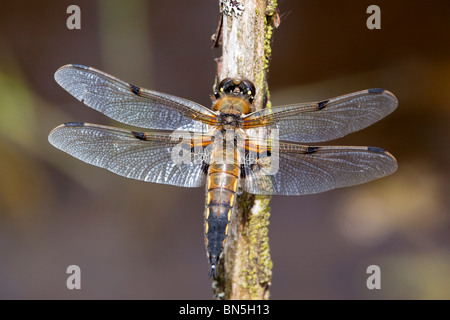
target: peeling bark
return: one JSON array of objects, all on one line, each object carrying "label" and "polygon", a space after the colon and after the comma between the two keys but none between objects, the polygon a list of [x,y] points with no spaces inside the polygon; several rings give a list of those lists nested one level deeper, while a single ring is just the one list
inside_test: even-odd
[{"label": "peeling bark", "polygon": [[[238,196],[233,212],[229,232],[219,265],[219,278],[213,281],[214,298],[219,299],[268,299],[272,273],[272,262],[270,256],[268,240],[268,229],[270,213],[270,197],[253,195],[244,192]],[[277,15],[276,10],[277,4],[275,0],[257,0],[247,1],[239,0],[245,7],[241,15],[231,14],[222,14],[218,29],[222,34],[217,33],[213,39],[215,45],[222,43],[222,57],[217,59],[218,67],[218,80],[228,77],[241,77],[252,81],[256,89],[255,99],[253,105],[255,110],[270,106],[267,76],[271,50],[271,42],[274,19]]]}]

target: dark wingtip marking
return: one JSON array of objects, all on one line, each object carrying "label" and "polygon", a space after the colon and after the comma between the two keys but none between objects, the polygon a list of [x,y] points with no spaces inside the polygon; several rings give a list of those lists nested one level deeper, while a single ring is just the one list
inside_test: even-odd
[{"label": "dark wingtip marking", "polygon": [[204,174],[207,175],[207,174],[209,170],[210,165],[205,162],[202,162],[202,164],[201,168]]},{"label": "dark wingtip marking", "polygon": [[306,151],[306,154],[310,154],[314,153],[319,149],[321,148],[319,147],[313,147],[309,146]]},{"label": "dark wingtip marking", "polygon": [[241,179],[245,179],[247,175],[246,174],[245,166],[246,165],[242,164],[240,166],[240,177]]},{"label": "dark wingtip marking", "polygon": [[71,64],[71,66],[76,68],[83,69],[89,69],[89,67],[84,65],[78,64]]},{"label": "dark wingtip marking", "polygon": [[384,153],[387,152],[383,149],[378,147],[369,147],[371,146],[367,147],[368,150],[374,152],[380,153]]},{"label": "dark wingtip marking", "polygon": [[66,126],[71,127],[81,127],[85,125],[85,123],[83,122],[68,122],[63,124]]},{"label": "dark wingtip marking", "polygon": [[379,94],[384,92],[385,90],[381,88],[371,88],[373,89],[368,89],[368,92],[371,93]]},{"label": "dark wingtip marking", "polygon": [[132,133],[137,139],[142,140],[146,140],[145,133],[133,131],[131,131]]},{"label": "dark wingtip marking", "polygon": [[317,107],[318,107],[319,110],[323,109],[329,101],[330,100],[326,100],[319,102]]},{"label": "dark wingtip marking", "polygon": [[139,95],[140,93],[141,88],[140,90],[140,88],[132,84],[130,84],[130,87],[132,91],[134,94]]}]

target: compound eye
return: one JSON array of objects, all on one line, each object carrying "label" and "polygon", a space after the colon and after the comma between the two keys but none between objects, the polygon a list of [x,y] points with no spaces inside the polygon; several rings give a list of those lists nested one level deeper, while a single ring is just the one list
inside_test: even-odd
[{"label": "compound eye", "polygon": [[248,80],[244,80],[243,83],[245,86],[246,90],[252,94],[255,92],[255,88],[252,82]]},{"label": "compound eye", "polygon": [[234,90],[236,86],[233,81],[235,79],[230,78],[226,78],[222,80],[219,85],[220,91],[224,93],[228,92],[232,93]]},{"label": "compound eye", "polygon": [[229,89],[227,88],[230,86],[231,78],[225,78],[221,81],[220,82],[218,86],[220,92],[224,92]]}]

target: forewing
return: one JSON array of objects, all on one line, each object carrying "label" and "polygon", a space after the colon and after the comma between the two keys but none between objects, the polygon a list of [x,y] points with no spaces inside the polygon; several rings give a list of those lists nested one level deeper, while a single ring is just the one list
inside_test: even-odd
[{"label": "forewing", "polygon": [[181,129],[199,132],[207,132],[207,126],[215,123],[216,117],[212,111],[194,102],[170,95],[141,88],[125,82],[108,74],[90,67],[79,65],[66,65],[57,70],[55,74],[55,81],[76,98],[88,106],[117,121],[130,125],[144,128],[166,130],[172,130]]},{"label": "forewing", "polygon": [[[250,193],[265,195],[301,195],[317,193],[337,188],[361,184],[373,180],[392,174],[397,168],[397,163],[394,157],[383,149],[375,147],[331,147],[327,146],[315,147],[281,141],[279,145],[279,157],[278,166],[272,175],[267,174],[268,170],[267,165],[268,161],[263,156],[251,165],[246,165],[241,168],[244,177],[243,184],[244,190]],[[271,157],[276,156],[276,152],[272,152]]]},{"label": "forewing", "polygon": [[318,102],[280,106],[264,109],[247,115],[243,120],[243,125],[244,129],[248,129],[263,126],[270,126],[279,130],[279,135],[280,139],[304,143],[310,143],[326,141],[336,139],[369,126],[394,111],[397,106],[398,102],[395,96],[387,90],[381,89],[369,89]]},{"label": "forewing", "polygon": [[[184,152],[190,157],[194,157],[191,139],[183,139],[177,135],[175,140],[169,131],[159,131],[142,133],[105,126],[78,122],[76,123],[67,123],[56,128],[49,134],[49,142],[56,147],[83,161],[93,165],[107,169],[117,174],[128,178],[150,182],[186,187],[199,187],[205,183],[205,168],[202,161],[179,161],[178,154]],[[195,148],[200,156],[203,148]]]}]

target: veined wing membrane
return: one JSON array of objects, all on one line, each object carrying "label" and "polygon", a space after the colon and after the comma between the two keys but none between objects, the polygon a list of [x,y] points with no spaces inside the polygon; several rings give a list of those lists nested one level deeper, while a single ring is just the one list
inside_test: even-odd
[{"label": "veined wing membrane", "polygon": [[248,129],[263,126],[271,126],[278,129],[280,139],[304,143],[310,143],[326,141],[336,139],[369,126],[394,111],[397,106],[398,102],[395,96],[387,90],[381,89],[369,89],[318,102],[280,106],[264,109],[247,115],[243,120],[243,125],[244,129]]},{"label": "veined wing membrane", "polygon": [[[54,129],[49,136],[49,142],[56,147],[87,163],[107,169],[119,175],[134,179],[150,182],[186,187],[201,187],[205,182],[204,168],[201,161],[173,162],[172,153],[176,147],[191,156],[191,151],[197,142],[192,139],[184,139],[182,143],[178,136],[174,140],[171,131],[136,132],[112,127],[85,123],[74,122],[61,125]],[[211,140],[209,136],[201,135],[198,140],[204,146]],[[202,148],[195,148],[198,156],[202,157]]]},{"label": "veined wing membrane", "polygon": [[207,132],[206,125],[215,123],[216,117],[212,111],[199,104],[185,99],[162,93],[141,88],[125,82],[106,73],[90,67],[79,65],[66,65],[56,71],[55,78],[58,84],[83,103],[113,119],[126,124],[149,129],[172,130],[181,129],[199,132]]},{"label": "veined wing membrane", "polygon": [[[317,193],[337,188],[360,184],[386,176],[396,171],[397,165],[395,158],[383,149],[375,147],[356,147],[350,146],[340,147],[322,146],[318,147],[312,146],[306,146],[290,142],[280,141],[279,146],[279,153],[278,169],[274,175],[267,175],[268,159],[261,158],[252,165],[243,166],[245,178],[243,184],[244,189],[249,193],[265,195],[300,195]],[[271,157],[276,156],[276,152],[272,152]]]}]

